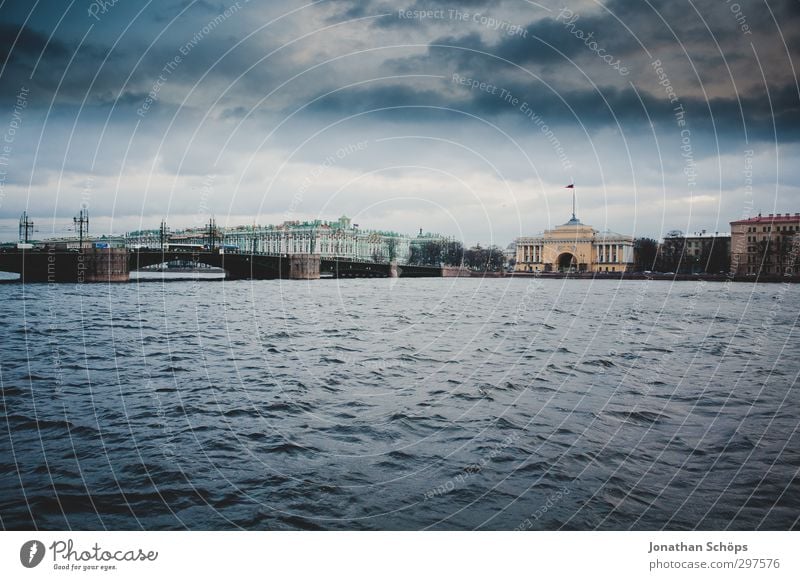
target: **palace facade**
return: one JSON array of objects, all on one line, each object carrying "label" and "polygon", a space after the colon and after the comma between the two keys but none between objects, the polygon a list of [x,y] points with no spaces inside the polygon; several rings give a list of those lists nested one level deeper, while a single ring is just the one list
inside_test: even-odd
[{"label": "palace facade", "polygon": [[273,254],[319,254],[322,258],[337,257],[356,260],[381,262],[395,260],[404,264],[409,256],[410,238],[394,232],[359,229],[346,215],[335,221],[314,220],[306,222],[290,221],[274,226],[241,227],[233,229],[226,229],[224,233],[225,244],[237,246],[240,251]]},{"label": "palace facade", "polygon": [[573,215],[571,220],[534,237],[521,237],[516,239],[516,261],[515,270],[519,272],[625,272],[632,269],[634,262],[634,237],[607,231],[601,232],[581,222]]},{"label": "palace facade", "polygon": [[[412,246],[420,246],[432,241],[443,242],[449,239],[439,234],[421,232],[414,237],[394,232],[360,228],[358,224],[353,224],[351,218],[342,215],[338,220],[286,221],[278,225],[225,227],[214,227],[214,245],[223,245],[227,248],[236,248],[239,252],[277,255],[294,254],[317,254],[324,258],[339,258],[359,261],[382,262],[396,261],[401,264],[408,263]],[[170,232],[166,235],[159,229],[134,231],[125,236],[125,245],[129,248],[159,248],[163,242],[203,245],[210,244],[209,228],[191,228]]]}]

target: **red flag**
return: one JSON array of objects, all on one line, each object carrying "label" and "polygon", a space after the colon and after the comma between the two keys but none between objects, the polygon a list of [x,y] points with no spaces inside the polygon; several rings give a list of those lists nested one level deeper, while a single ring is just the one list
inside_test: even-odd
[{"label": "red flag", "polygon": [[565,188],[574,188],[574,184],[570,184],[570,185],[565,186]]}]

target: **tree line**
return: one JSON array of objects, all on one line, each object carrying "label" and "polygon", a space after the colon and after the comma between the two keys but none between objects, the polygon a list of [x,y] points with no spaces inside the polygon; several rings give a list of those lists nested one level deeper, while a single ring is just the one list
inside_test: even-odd
[{"label": "tree line", "polygon": [[728,240],[723,238],[708,238],[702,243],[698,253],[687,247],[687,240],[682,235],[666,236],[662,244],[651,238],[637,238],[634,245],[635,271],[673,272],[683,274],[728,272],[730,268],[730,248]]},{"label": "tree line", "polygon": [[411,244],[408,264],[416,265],[437,266],[464,266],[472,270],[481,271],[499,271],[503,268],[505,257],[502,249],[494,245],[482,248],[479,244],[466,250],[461,242],[449,240],[432,240],[416,244]]}]

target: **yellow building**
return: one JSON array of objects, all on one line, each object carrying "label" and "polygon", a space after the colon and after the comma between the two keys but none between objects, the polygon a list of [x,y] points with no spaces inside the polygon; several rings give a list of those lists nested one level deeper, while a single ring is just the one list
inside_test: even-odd
[{"label": "yellow building", "polygon": [[515,270],[519,272],[625,272],[631,270],[634,262],[634,246],[633,237],[608,231],[600,232],[589,225],[581,223],[573,214],[572,219],[565,223],[534,237],[521,237],[516,239],[516,263]]}]

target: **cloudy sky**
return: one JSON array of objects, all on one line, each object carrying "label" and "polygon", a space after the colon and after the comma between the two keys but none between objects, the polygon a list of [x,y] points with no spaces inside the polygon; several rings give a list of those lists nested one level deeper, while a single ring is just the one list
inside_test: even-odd
[{"label": "cloudy sky", "polygon": [[0,238],[15,240],[20,213],[26,209],[36,223],[38,237],[64,233],[81,206],[89,208],[93,234],[156,227],[164,216],[173,228],[203,224],[212,213],[221,225],[277,223],[286,219],[330,219],[346,213],[362,226],[413,233],[420,228],[456,236],[466,243],[506,243],[568,220],[571,212],[570,181],[576,184],[578,217],[597,228],[656,238],[668,231],[729,231],[728,222],[749,214],[800,211],[800,93],[794,64],[800,47],[800,2],[790,1],[581,0],[420,2],[359,1],[281,2],[189,0],[4,1],[0,11]]}]

